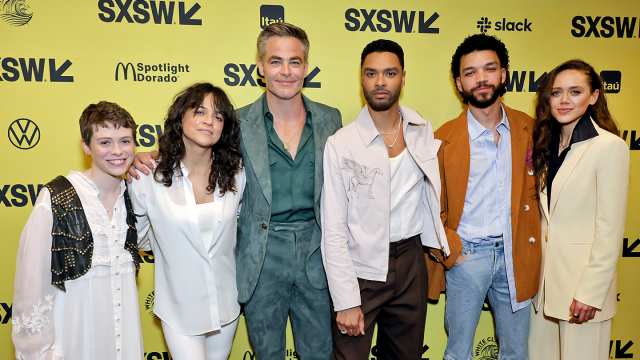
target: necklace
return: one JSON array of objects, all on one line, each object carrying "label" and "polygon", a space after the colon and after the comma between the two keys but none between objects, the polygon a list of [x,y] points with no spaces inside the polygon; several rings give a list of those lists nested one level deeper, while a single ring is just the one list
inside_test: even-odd
[{"label": "necklace", "polygon": [[286,150],[290,150],[290,146],[289,143],[294,135],[298,132],[298,128],[296,128],[296,129],[292,134],[289,139],[285,142],[284,143],[284,147]]},{"label": "necklace", "polygon": [[[398,128],[393,132],[388,134],[398,133],[397,134],[393,143],[391,144],[382,136],[381,136],[382,138],[389,147],[389,148],[393,148],[399,136],[399,130],[403,119],[401,114],[401,120],[399,121]],[[384,133],[379,131],[380,134],[386,134]]]},{"label": "necklace", "polygon": [[[562,134],[560,137],[560,152],[561,152],[570,146],[570,144],[564,145],[563,143]],[[569,141],[570,143],[570,139],[569,137]]]},{"label": "necklace", "polygon": [[[378,130],[379,133],[385,135],[391,135],[397,133],[400,127],[398,127],[395,131],[391,132],[383,132]],[[399,109],[399,113],[401,117],[402,120],[402,116]]]}]

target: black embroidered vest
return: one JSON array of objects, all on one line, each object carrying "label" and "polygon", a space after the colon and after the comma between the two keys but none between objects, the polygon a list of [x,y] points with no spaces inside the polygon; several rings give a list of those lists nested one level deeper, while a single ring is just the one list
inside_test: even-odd
[{"label": "black embroidered vest", "polygon": [[[75,279],[83,275],[90,269],[93,251],[93,237],[79,197],[71,183],[63,176],[59,176],[45,185],[51,193],[51,205],[53,216],[52,239],[52,259],[51,263],[52,285],[66,292],[64,281]],[[128,193],[125,188],[124,198],[127,215],[126,220],[128,227],[124,248],[131,253],[136,269],[136,277],[139,270],[140,257],[137,246],[137,231],[135,227],[136,220]]]}]

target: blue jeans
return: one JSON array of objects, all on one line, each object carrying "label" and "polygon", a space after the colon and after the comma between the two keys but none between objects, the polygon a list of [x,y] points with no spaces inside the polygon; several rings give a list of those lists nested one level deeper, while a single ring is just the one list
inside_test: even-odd
[{"label": "blue jeans", "polygon": [[530,305],[514,313],[512,311],[504,258],[504,249],[502,237],[476,244],[462,240],[463,246],[461,254],[467,254],[466,258],[462,263],[452,265],[451,269],[446,272],[446,298],[445,325],[449,338],[444,355],[444,360],[472,360],[475,332],[485,298],[487,295],[494,314],[496,333],[499,345],[498,360],[528,360],[528,349],[529,319]]}]

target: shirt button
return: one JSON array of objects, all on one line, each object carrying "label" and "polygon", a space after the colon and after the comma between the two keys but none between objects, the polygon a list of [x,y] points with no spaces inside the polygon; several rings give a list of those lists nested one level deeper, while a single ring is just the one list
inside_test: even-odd
[{"label": "shirt button", "polygon": [[118,354],[120,351],[120,349],[117,349]]},{"label": "shirt button", "polygon": [[116,275],[120,275],[119,271],[118,273],[117,271]]},{"label": "shirt button", "polygon": [[526,204],[524,208],[526,212],[527,211],[529,210],[529,206],[527,205]]},{"label": "shirt button", "polygon": [[120,291],[120,287],[118,287],[117,290]]},{"label": "shirt button", "polygon": [[263,229],[267,229],[267,225],[264,223],[263,222],[262,227]]},{"label": "shirt button", "polygon": [[218,223],[221,223],[221,220],[218,220]]},{"label": "shirt button", "polygon": [[121,306],[120,302],[119,304],[118,302],[117,306]]},{"label": "shirt button", "polygon": [[116,256],[116,259],[119,259],[119,256]]},{"label": "shirt button", "polygon": [[529,175],[533,175],[534,173],[533,169],[530,169],[528,172]]},{"label": "shirt button", "polygon": [[499,159],[499,157],[500,156],[496,155],[496,159]]},{"label": "shirt button", "polygon": [[114,211],[118,211],[118,209],[116,208],[114,208]]},{"label": "shirt button", "polygon": [[112,228],[116,228],[116,225],[112,225]]},{"label": "shirt button", "polygon": [[499,183],[499,187],[502,187],[502,183]]},{"label": "shirt button", "polygon": [[118,240],[115,240],[115,243],[118,243]]},{"label": "shirt button", "polygon": [[535,243],[535,238],[531,237],[529,240],[530,243]]},{"label": "shirt button", "polygon": [[120,322],[120,319],[117,319],[117,322]]},{"label": "shirt button", "polygon": [[117,334],[117,337],[120,338],[120,334]]},{"label": "shirt button", "polygon": [[502,212],[501,210],[500,215],[503,215],[503,211]]}]

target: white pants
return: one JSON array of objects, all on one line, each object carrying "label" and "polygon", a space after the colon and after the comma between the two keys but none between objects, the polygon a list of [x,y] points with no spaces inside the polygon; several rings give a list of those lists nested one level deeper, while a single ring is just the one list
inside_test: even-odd
[{"label": "white pants", "polygon": [[231,323],[222,326],[220,330],[210,332],[205,334],[191,336],[181,334],[173,329],[163,321],[162,326],[164,337],[168,346],[172,359],[179,360],[224,360],[228,359],[237,327],[239,317]]},{"label": "white pants", "polygon": [[543,314],[544,298],[541,307],[537,313],[531,305],[529,344],[529,360],[609,360],[609,351],[611,328],[611,319],[600,322],[590,322],[579,324],[572,324],[566,321],[548,317]]}]

